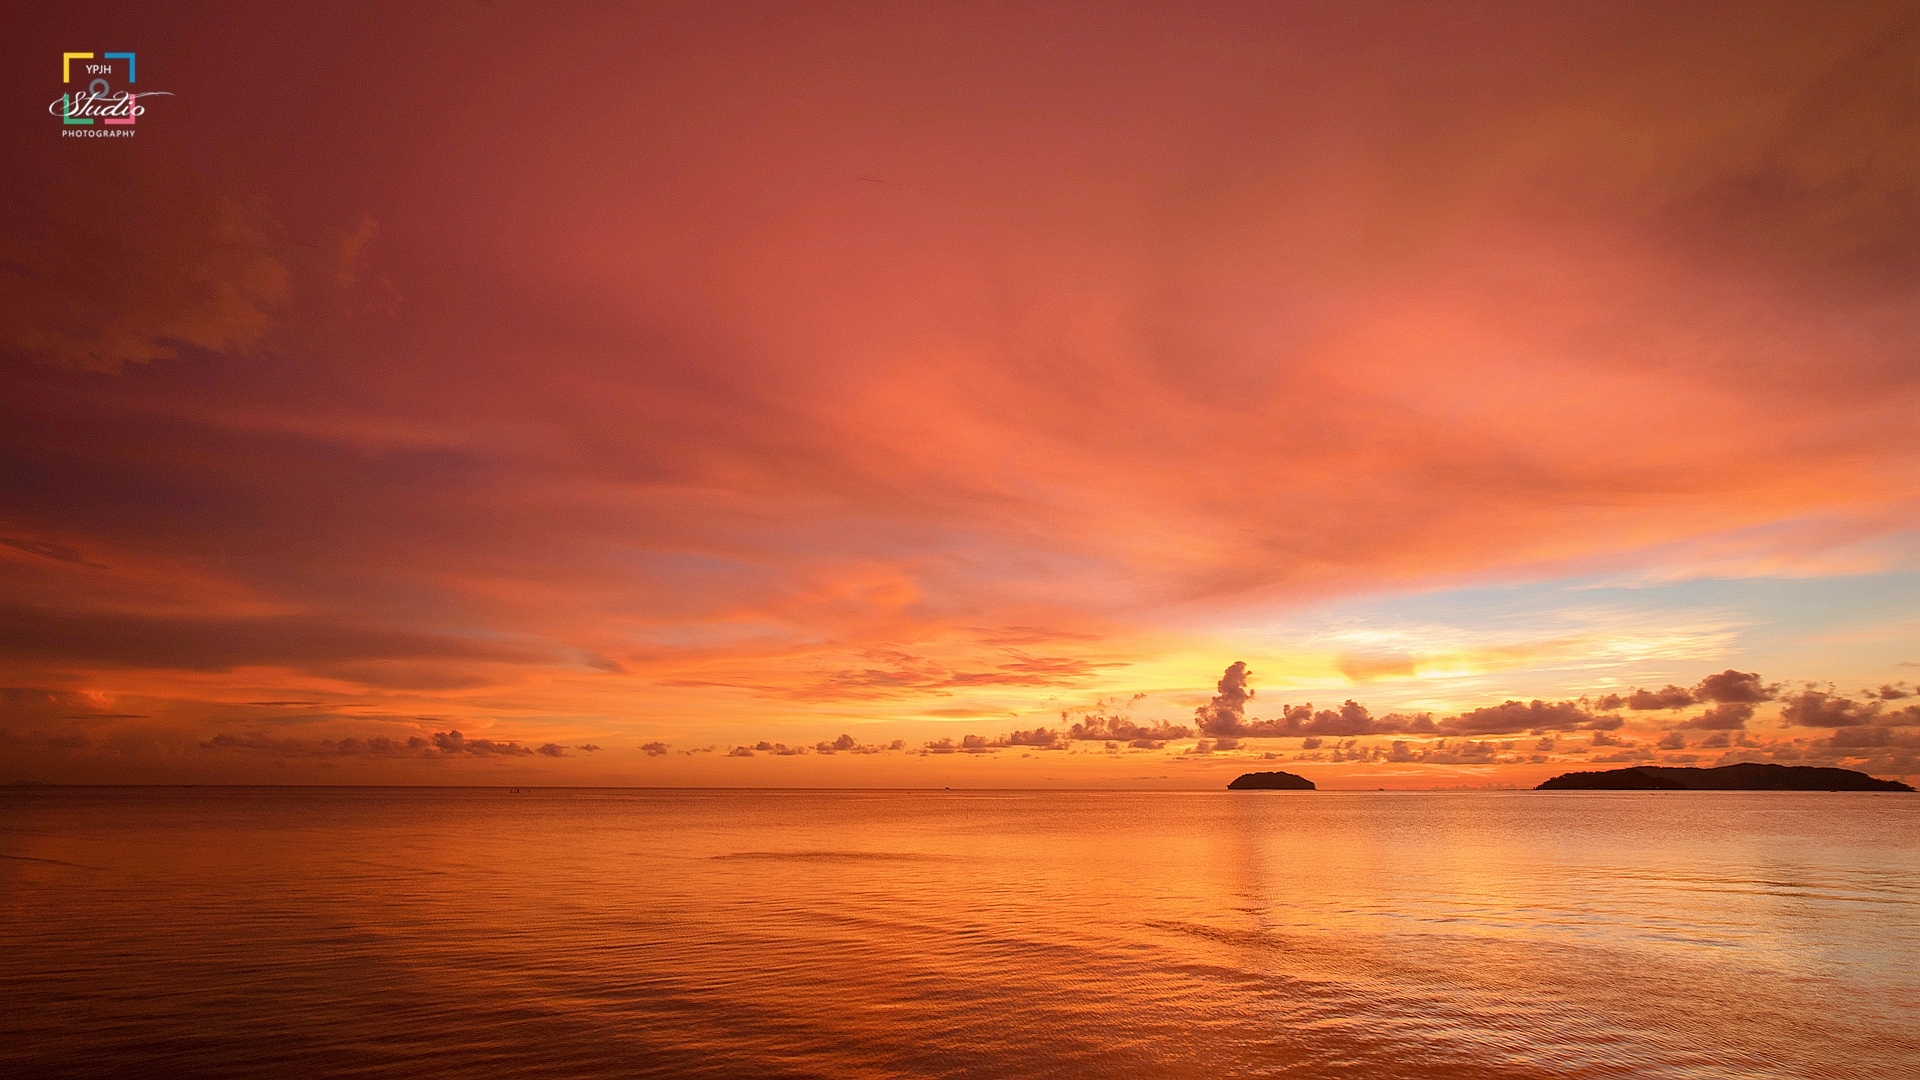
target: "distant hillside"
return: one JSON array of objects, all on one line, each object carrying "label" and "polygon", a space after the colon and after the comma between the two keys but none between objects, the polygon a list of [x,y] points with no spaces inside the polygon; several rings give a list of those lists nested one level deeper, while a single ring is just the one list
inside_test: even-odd
[{"label": "distant hillside", "polygon": [[1715,790],[1868,791],[1915,791],[1913,787],[1893,780],[1881,780],[1853,770],[1760,763],[1747,763],[1711,768],[1640,766],[1607,771],[1566,773],[1543,782],[1534,790]]},{"label": "distant hillside", "polygon": [[1303,777],[1287,772],[1274,771],[1243,774],[1228,784],[1228,790],[1315,790],[1316,786],[1313,782]]}]

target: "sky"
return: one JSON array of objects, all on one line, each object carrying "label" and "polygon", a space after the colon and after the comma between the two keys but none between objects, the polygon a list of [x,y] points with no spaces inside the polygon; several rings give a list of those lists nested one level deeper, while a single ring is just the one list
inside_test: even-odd
[{"label": "sky", "polygon": [[[0,86],[8,192],[0,220],[0,782],[1211,788],[1254,768],[1295,770],[1328,789],[1529,785],[1569,769],[1759,760],[1920,776],[1920,200],[1920,11],[1912,4],[892,4],[538,5],[483,1],[349,9],[311,4],[30,10],[11,22]],[[59,117],[62,53],[136,53],[137,124],[82,138]]]}]

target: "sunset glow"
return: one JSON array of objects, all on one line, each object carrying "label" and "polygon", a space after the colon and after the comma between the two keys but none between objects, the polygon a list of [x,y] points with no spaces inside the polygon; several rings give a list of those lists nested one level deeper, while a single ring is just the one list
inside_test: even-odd
[{"label": "sunset glow", "polygon": [[[0,341],[0,781],[748,787],[1217,787],[1249,768],[1289,768],[1329,789],[1521,785],[1592,762],[1832,764],[1911,781],[1920,775],[1920,389],[1914,8],[1567,5],[1130,7],[1095,20],[1070,5],[586,9],[563,21],[506,3],[227,15],[21,13],[8,111]],[[169,92],[125,139],[53,138],[43,111],[63,50],[139,44],[139,85]]]}]

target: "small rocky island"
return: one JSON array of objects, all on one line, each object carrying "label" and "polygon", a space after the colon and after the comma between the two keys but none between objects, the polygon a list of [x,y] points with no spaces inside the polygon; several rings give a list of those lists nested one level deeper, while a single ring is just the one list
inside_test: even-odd
[{"label": "small rocky island", "polygon": [[1534,790],[1795,791],[1915,791],[1913,787],[1897,781],[1877,779],[1857,771],[1835,768],[1783,765],[1767,763],[1745,763],[1712,768],[1639,766],[1606,771],[1567,773],[1551,778]]},{"label": "small rocky island", "polygon": [[1315,790],[1316,786],[1312,781],[1292,773],[1278,771],[1245,773],[1228,784],[1228,790]]}]

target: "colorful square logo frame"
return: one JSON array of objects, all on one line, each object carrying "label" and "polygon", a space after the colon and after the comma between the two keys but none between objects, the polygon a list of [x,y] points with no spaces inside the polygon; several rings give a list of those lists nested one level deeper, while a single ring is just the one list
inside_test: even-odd
[{"label": "colorful square logo frame", "polygon": [[[96,121],[96,117],[78,115],[74,102],[82,96],[77,93],[62,93],[62,117],[64,125],[93,125]],[[131,52],[102,52],[97,58],[108,62],[124,59],[126,63],[126,80],[130,87],[137,81],[136,54]],[[105,78],[97,77],[92,80],[83,101],[88,103],[108,101],[114,98],[111,85]],[[96,59],[96,54],[91,52],[67,52],[62,54],[63,85],[72,83],[74,60],[87,61]],[[100,116],[99,122],[106,125],[134,125],[139,110],[129,107],[123,116]],[[112,74],[112,65],[83,65],[83,73]]]}]

